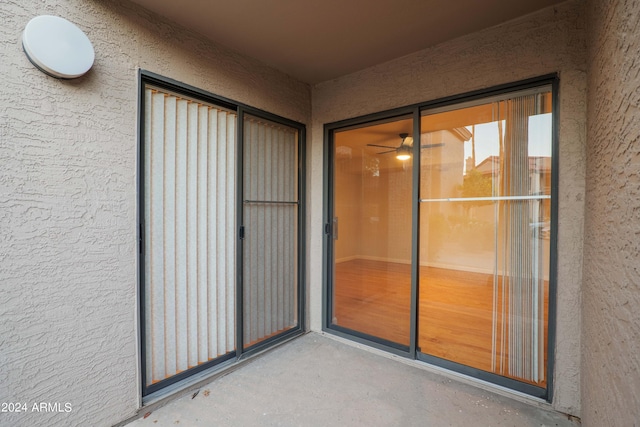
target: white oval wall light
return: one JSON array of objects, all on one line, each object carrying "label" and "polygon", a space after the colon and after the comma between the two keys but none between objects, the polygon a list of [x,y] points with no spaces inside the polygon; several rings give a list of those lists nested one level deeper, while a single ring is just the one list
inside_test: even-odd
[{"label": "white oval wall light", "polygon": [[85,74],[92,67],[95,57],[95,52],[89,39],[77,26],[63,18],[47,15],[43,15],[31,19],[25,28],[22,37],[23,48],[28,58],[32,64],[45,73],[56,78],[67,79],[77,78]]}]

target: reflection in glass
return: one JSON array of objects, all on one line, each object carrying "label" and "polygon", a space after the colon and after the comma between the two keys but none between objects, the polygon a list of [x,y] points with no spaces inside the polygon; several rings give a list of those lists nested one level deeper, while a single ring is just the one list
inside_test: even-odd
[{"label": "reflection in glass", "polygon": [[551,93],[538,91],[480,105],[424,115],[421,120],[420,227],[420,277],[418,347],[422,353],[544,387],[546,383],[547,325],[548,307],[551,168]]}]

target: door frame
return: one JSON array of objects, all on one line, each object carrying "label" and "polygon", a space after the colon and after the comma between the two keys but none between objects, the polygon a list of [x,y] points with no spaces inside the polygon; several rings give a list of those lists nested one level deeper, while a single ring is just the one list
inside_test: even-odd
[{"label": "door frame", "polygon": [[[490,88],[460,94],[330,123],[324,125],[323,140],[324,177],[323,182],[323,224],[322,331],[410,359],[420,361],[465,375],[474,380],[484,381],[551,402],[553,398],[553,383],[556,334],[557,290],[557,257],[559,170],[559,107],[558,98],[559,80],[558,75],[554,73],[517,82],[504,84]],[[335,209],[333,197],[334,179],[334,132],[403,116],[413,115],[413,135],[420,135],[420,121],[422,111],[485,99],[545,85],[551,86],[552,108],[552,156],[550,240],[547,352],[546,389],[523,382],[420,353],[417,349],[418,326],[419,264],[419,246],[420,226],[419,222],[420,168],[420,144],[413,144],[412,233],[411,306],[410,345],[408,349],[399,348],[388,341],[331,324],[334,272],[333,220]]]},{"label": "door frame", "polygon": [[[417,330],[417,271],[414,267],[417,255],[418,235],[412,233],[411,254],[412,268],[410,314],[410,345],[406,346],[337,325],[333,325],[331,317],[333,310],[332,298],[333,292],[334,262],[335,258],[333,240],[336,233],[333,223],[335,209],[332,190],[334,186],[334,163],[333,159],[335,131],[341,131],[373,124],[388,122],[410,117],[413,121],[413,135],[419,134],[419,106],[408,106],[324,125],[324,151],[325,177],[323,185],[323,303],[323,320],[322,325],[323,331],[386,351],[390,353],[410,358],[415,358],[416,342],[413,338]],[[418,208],[415,184],[416,176],[416,170],[419,174],[419,163],[415,162],[416,152],[419,148],[419,144],[414,144],[413,151],[412,180],[414,184],[412,191],[412,226],[415,227],[416,213]]]},{"label": "door frame", "polygon": [[[235,365],[242,360],[304,333],[306,329],[306,276],[305,272],[306,246],[306,181],[305,177],[306,153],[306,126],[302,123],[232,100],[140,68],[138,72],[137,151],[137,202],[136,223],[138,288],[137,297],[138,316],[140,391],[143,405],[154,400],[158,396],[187,386]],[[234,111],[237,115],[236,128],[236,213],[236,278],[235,282],[236,298],[235,324],[236,332],[236,347],[235,351],[196,366],[151,385],[146,386],[145,295],[145,168],[145,87],[150,85]],[[240,227],[242,223],[243,140],[244,114],[265,119],[296,129],[298,133],[297,143],[298,156],[297,160],[298,198],[299,202],[297,220],[298,231],[297,240],[297,308],[298,322],[297,326],[245,349],[243,343],[243,320],[242,241],[240,237]]]},{"label": "door frame", "polygon": [[246,114],[294,128],[298,131],[298,157],[297,161],[298,207],[298,234],[297,239],[298,255],[298,275],[297,279],[298,287],[298,326],[294,328],[264,340],[247,348],[244,348],[244,279],[243,275],[244,239],[238,235],[236,248],[237,272],[236,305],[236,343],[238,359],[258,353],[266,348],[300,334],[305,330],[305,303],[306,299],[304,282],[305,238],[304,226],[306,217],[305,204],[305,182],[304,167],[305,151],[306,129],[304,125],[261,110],[246,106],[238,105],[238,118],[237,143],[238,155],[237,178],[236,222],[239,235],[244,225],[244,205],[243,201],[244,179],[244,122]]}]

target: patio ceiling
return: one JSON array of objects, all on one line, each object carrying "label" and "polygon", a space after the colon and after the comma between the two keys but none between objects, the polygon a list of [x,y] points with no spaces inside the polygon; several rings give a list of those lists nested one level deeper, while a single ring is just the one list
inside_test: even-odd
[{"label": "patio ceiling", "polygon": [[300,0],[181,0],[130,0],[144,7],[198,32],[210,39],[280,70],[302,81],[313,84],[335,78],[418,51],[445,41],[478,31],[533,12],[565,0],[349,0],[324,0],[320,1]]}]

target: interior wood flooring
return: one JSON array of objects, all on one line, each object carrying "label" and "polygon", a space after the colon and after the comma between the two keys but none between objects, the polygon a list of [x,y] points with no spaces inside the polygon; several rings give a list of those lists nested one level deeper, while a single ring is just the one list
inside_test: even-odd
[{"label": "interior wood flooring", "polygon": [[[427,267],[420,267],[420,295],[418,309],[418,347],[421,352],[483,370],[492,372],[493,275]],[[411,265],[357,259],[336,264],[333,324],[408,346],[410,342]],[[544,337],[547,333],[548,293],[545,289],[545,308]],[[496,373],[500,373],[500,353],[498,348]],[[544,387],[547,381],[528,382]]]}]

